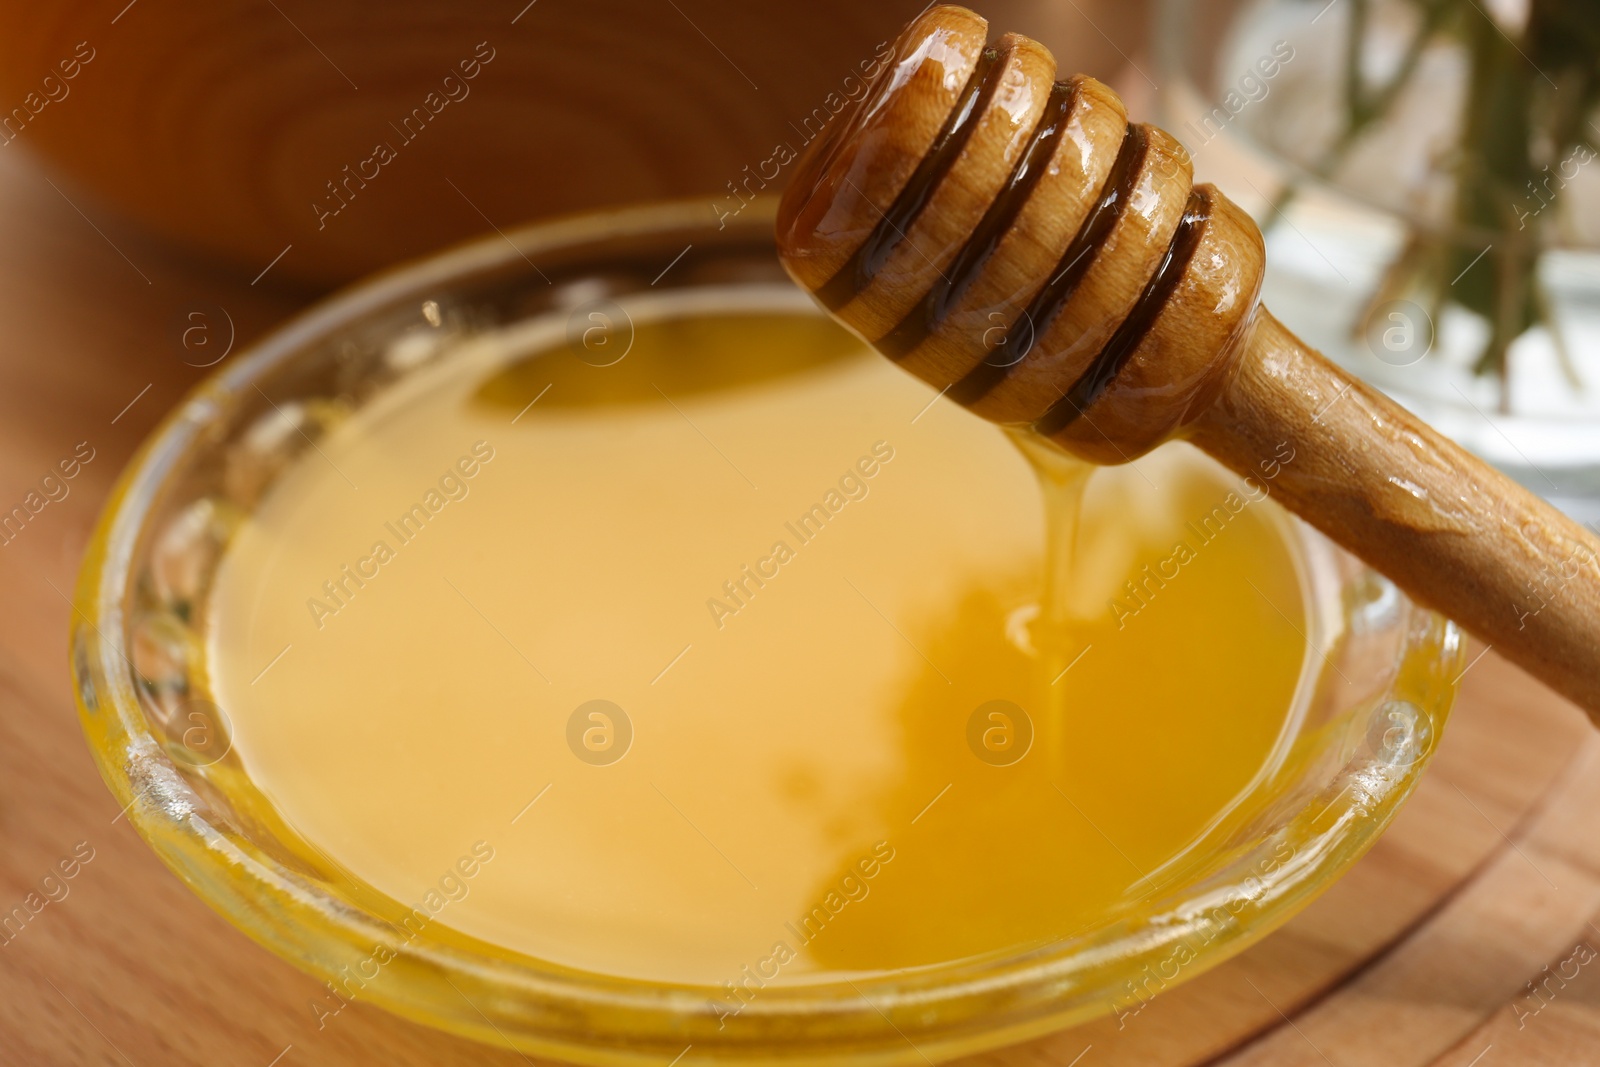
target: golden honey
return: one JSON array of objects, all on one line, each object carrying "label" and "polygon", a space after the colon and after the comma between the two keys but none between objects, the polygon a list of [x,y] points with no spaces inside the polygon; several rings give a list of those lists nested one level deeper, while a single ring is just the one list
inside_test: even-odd
[{"label": "golden honey", "polygon": [[1099,925],[1203,857],[1209,834],[1248,815],[1261,783],[1284,761],[1308,651],[1303,566],[1263,479],[1245,484],[1182,446],[1095,473],[966,414],[779,290],[637,305],[630,331],[599,359],[558,329],[465,339],[325,435],[281,476],[228,548],[206,611],[210,682],[246,774],[307,845],[381,893],[495,949],[614,976],[711,986],[730,1017],[767,985],[882,972],[1023,949]]}]

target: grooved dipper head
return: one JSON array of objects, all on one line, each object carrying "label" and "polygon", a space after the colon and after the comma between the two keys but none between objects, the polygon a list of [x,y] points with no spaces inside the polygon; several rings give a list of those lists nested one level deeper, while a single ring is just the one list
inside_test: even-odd
[{"label": "grooved dipper head", "polygon": [[1122,102],[1107,86],[1081,75],[1057,82],[1054,59],[1041,44],[1012,33],[987,44],[987,23],[965,7],[931,7],[902,32],[889,63],[863,97],[809,146],[779,207],[778,242],[784,266],[828,311],[896,362],[979,414],[998,422],[1028,424],[1073,452],[1105,464],[1131,459],[1180,431],[1220,382],[1252,321],[1264,259],[1259,232],[1248,216],[1210,186],[1193,186],[1189,155],[1174,138],[1151,126],[1129,123]]}]

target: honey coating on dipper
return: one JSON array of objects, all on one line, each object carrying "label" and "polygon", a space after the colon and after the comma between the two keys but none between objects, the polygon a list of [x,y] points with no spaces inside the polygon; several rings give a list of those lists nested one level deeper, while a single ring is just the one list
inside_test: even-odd
[{"label": "honey coating on dipper", "polygon": [[277,813],[319,853],[380,892],[498,950],[607,974],[708,986],[730,1014],[764,985],[888,971],[1031,946],[1100,925],[1203,854],[1206,831],[1249,815],[1260,780],[1284,759],[1308,631],[1300,567],[1273,504],[1181,445],[1127,467],[1094,472],[1031,446],[1035,467],[1005,432],[954,406],[779,290],[636,315],[632,349],[606,368],[577,358],[560,331],[473,339],[336,427],[286,472],[229,548],[207,609],[209,671],[242,765]]}]

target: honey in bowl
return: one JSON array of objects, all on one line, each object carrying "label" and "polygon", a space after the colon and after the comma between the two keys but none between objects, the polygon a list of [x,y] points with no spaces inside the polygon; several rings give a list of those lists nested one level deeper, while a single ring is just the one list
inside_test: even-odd
[{"label": "honey in bowl", "polygon": [[[1169,446],[1131,466],[1094,471],[959,410],[822,318],[791,288],[748,286],[631,299],[628,334],[588,348],[548,321],[470,337],[345,419],[285,470],[228,545],[205,612],[209,687],[231,723],[233,754],[277,817],[326,862],[420,916],[502,953],[620,978],[702,987],[729,1024],[768,985],[847,979],[1025,950],[1104,925],[1205,857],[1206,844],[1256,811],[1296,732],[1314,628],[1298,541],[1267,495],[1271,476],[1244,482],[1183,446]],[[337,992],[360,997],[363,979],[346,976]]]}]

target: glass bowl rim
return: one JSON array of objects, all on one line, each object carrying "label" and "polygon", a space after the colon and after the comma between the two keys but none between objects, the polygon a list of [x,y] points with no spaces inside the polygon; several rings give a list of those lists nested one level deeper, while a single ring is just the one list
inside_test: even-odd
[{"label": "glass bowl rim", "polygon": [[[727,1033],[714,1003],[718,987],[652,983],[582,972],[541,961],[475,952],[470,937],[405,944],[390,967],[403,973],[360,996],[407,1017],[482,1040],[581,1063],[658,1063],[696,1048],[695,1060],[772,1059],[777,1046],[786,1062],[898,1063],[993,1048],[1104,1014],[1107,994],[1088,979],[1111,962],[1155,961],[1207,920],[1204,909],[1244,891],[1254,911],[1250,920],[1213,937],[1224,942],[1189,969],[1188,978],[1264,937],[1330,884],[1377,839],[1431,757],[1431,747],[1389,777],[1371,760],[1350,759],[1332,784],[1345,787],[1313,817],[1306,809],[1212,875],[1155,897],[1145,908],[1078,937],[910,971],[765,988],[739,1011],[738,1035]],[[79,573],[69,638],[74,693],[87,740],[102,776],[137,831],[171,869],[217,912],[265,948],[325,980],[395,933],[385,920],[352,906],[206,819],[206,810],[148,724],[133,674],[126,602],[137,579],[134,568],[167,479],[204,443],[202,430],[219,414],[218,396],[241,392],[331,333],[381,309],[554,250],[615,238],[660,239],[711,228],[703,200],[658,203],[572,215],[492,234],[388,270],[318,301],[201,381],[164,419],[129,460],[106,502]],[[1436,738],[1449,712],[1463,650],[1459,629],[1400,597],[1404,638],[1399,657],[1422,682],[1418,704]],[[1258,874],[1265,845],[1292,829],[1308,848],[1300,860],[1267,877]],[[749,238],[771,237],[775,200],[764,197],[721,226]],[[461,986],[494,994],[492,1004],[468,1000]]]}]

